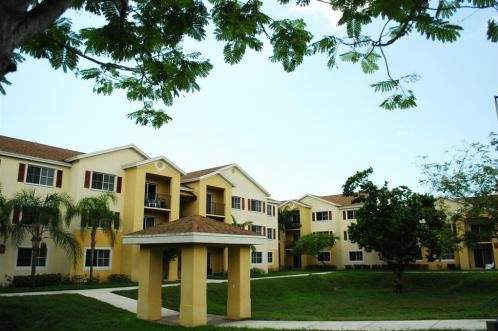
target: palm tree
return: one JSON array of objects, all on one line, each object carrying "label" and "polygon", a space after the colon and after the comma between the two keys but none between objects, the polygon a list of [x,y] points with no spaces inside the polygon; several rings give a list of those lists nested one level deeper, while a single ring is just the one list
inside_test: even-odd
[{"label": "palm tree", "polygon": [[50,193],[43,197],[36,195],[35,190],[23,190],[10,199],[9,204],[15,209],[15,214],[20,215],[19,219],[14,219],[10,235],[18,247],[27,237],[32,242],[31,266],[31,286],[35,286],[35,278],[41,245],[45,239],[51,238],[55,245],[63,247],[68,254],[73,257],[73,262],[76,263],[76,259],[81,255],[81,250],[79,244],[75,239],[72,234],[64,229],[64,225],[69,226],[70,218],[63,218],[63,209],[67,210],[71,210],[71,200],[67,194]]},{"label": "palm tree", "polygon": [[80,215],[81,217],[81,233],[83,238],[86,231],[90,229],[90,267],[89,282],[93,282],[93,270],[95,258],[96,235],[98,229],[101,229],[105,235],[109,238],[112,246],[114,246],[116,231],[119,227],[119,217],[115,212],[110,209],[110,204],[116,202],[116,197],[113,193],[107,192],[94,197],[87,197],[83,198],[77,203],[75,207],[70,210],[69,217]]},{"label": "palm tree", "polygon": [[1,186],[0,184],[0,241],[1,239],[4,245],[6,241],[10,235],[11,231],[11,225],[9,221],[11,210],[11,205],[6,198],[2,195]]}]

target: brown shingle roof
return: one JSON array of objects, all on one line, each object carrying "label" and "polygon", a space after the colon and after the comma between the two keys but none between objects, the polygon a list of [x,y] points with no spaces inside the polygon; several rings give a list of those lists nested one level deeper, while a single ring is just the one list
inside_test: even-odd
[{"label": "brown shingle roof", "polygon": [[227,166],[229,165],[224,165],[222,166],[221,166],[205,169],[195,171],[187,173],[187,174],[180,179],[183,181],[188,180],[195,179],[214,172],[218,170]]},{"label": "brown shingle roof", "polygon": [[67,149],[65,149],[24,140],[14,138],[0,135],[0,151],[40,158],[58,161],[62,161],[68,158],[76,156],[84,153]]},{"label": "brown shingle roof", "polygon": [[133,235],[144,235],[167,234],[190,233],[195,232],[215,234],[246,235],[252,235],[257,236],[257,234],[251,231],[232,225],[198,215],[193,215],[187,217],[181,218],[175,221],[164,223],[157,226],[148,228],[137,232],[131,233]]},{"label": "brown shingle roof", "polygon": [[321,199],[334,203],[344,206],[352,205],[353,204],[352,200],[355,198],[351,197],[347,197],[341,194],[337,194],[335,195],[319,196]]}]

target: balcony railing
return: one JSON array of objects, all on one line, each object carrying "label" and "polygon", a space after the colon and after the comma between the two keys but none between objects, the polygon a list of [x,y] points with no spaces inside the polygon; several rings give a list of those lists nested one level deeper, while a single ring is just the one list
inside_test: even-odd
[{"label": "balcony railing", "polygon": [[221,203],[217,203],[211,202],[212,203],[207,203],[206,208],[206,214],[213,215],[225,215],[225,205]]},{"label": "balcony railing", "polygon": [[147,194],[144,201],[144,206],[146,207],[164,209],[170,209],[171,203],[171,196],[166,194]]}]

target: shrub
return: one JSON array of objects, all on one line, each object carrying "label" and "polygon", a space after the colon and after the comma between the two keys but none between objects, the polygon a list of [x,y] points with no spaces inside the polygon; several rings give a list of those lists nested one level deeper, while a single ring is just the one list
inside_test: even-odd
[{"label": "shrub", "polygon": [[251,268],[250,272],[251,276],[253,276],[265,274],[265,271],[261,269],[257,268]]},{"label": "shrub", "polygon": [[[62,274],[58,273],[56,274],[39,274],[35,275],[35,286],[51,286],[58,285],[62,284],[63,280]],[[15,287],[31,287],[31,276],[14,276],[13,278],[12,285]]]},{"label": "shrub", "polygon": [[125,274],[112,274],[108,276],[108,282],[122,283],[129,282],[131,281],[129,276]]}]

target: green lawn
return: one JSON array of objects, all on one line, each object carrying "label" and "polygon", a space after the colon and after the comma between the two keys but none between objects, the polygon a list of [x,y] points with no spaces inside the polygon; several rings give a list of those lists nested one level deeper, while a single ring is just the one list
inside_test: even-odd
[{"label": "green lawn", "polygon": [[[411,273],[406,275],[406,289],[402,295],[392,292],[392,277],[390,273],[378,272],[361,272],[351,271],[303,277],[255,280],[251,282],[252,312],[253,319],[270,320],[391,320],[493,318],[498,317],[498,272],[463,272]],[[226,315],[226,284],[208,284],[208,313]],[[163,289],[163,306],[178,311],[180,287],[169,287]],[[117,293],[136,299],[137,291],[118,291]]]}]

